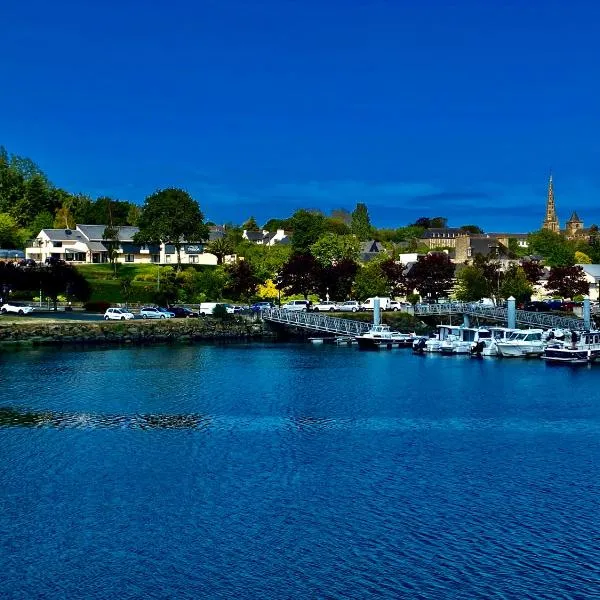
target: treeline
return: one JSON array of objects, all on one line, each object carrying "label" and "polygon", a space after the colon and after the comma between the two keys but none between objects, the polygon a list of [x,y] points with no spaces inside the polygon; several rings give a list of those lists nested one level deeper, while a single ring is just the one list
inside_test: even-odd
[{"label": "treeline", "polygon": [[95,224],[136,225],[141,209],[135,204],[106,197],[100,197],[95,200],[83,194],[73,194],[53,185],[37,165],[30,159],[8,153],[4,147],[0,146],[0,248],[23,248],[26,240],[37,235],[42,228],[73,228],[76,223]]}]

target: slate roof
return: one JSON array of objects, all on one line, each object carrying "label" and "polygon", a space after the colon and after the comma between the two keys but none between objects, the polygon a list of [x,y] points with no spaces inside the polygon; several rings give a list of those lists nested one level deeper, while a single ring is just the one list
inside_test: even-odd
[{"label": "slate roof", "polygon": [[582,223],[581,219],[580,219],[575,211],[574,211],[571,216],[567,223],[573,222],[573,223],[577,222],[578,223]]},{"label": "slate roof", "polygon": [[499,258],[508,254],[506,247],[493,238],[485,237],[470,237],[470,246],[472,255],[479,254],[485,256],[489,255],[493,249],[497,249]]},{"label": "slate roof", "polygon": [[[108,225],[81,225],[77,224],[77,229],[81,231],[86,238],[95,241],[102,241],[104,232],[107,226]],[[119,226],[115,228],[118,230],[119,241],[132,242],[135,234],[139,232],[139,228],[131,226]]]},{"label": "slate roof", "polygon": [[459,228],[428,228],[423,234],[421,239],[432,239],[436,238],[445,239],[452,239],[462,234],[464,236],[465,232]]},{"label": "slate roof", "polygon": [[265,238],[264,234],[260,231],[247,231],[246,234],[247,239],[254,242],[261,241]]},{"label": "slate roof", "polygon": [[578,264],[577,266],[582,267],[585,273],[596,279],[600,279],[600,264]]},{"label": "slate roof", "polygon": [[52,241],[85,241],[84,237],[82,236],[80,232],[76,230],[64,229],[43,229],[42,232]]}]

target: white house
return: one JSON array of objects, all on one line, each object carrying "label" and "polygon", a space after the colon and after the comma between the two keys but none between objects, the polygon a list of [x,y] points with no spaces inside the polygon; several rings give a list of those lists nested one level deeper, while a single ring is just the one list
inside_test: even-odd
[{"label": "white house", "polygon": [[[61,259],[71,263],[109,263],[109,250],[110,242],[102,239],[106,225],[77,225],[75,229],[43,229],[25,248],[25,256],[38,262],[44,262],[49,258]],[[115,227],[118,231],[117,262],[142,264],[147,263],[163,264],[176,263],[177,259],[174,245],[168,243],[141,245],[135,243],[133,238],[140,229],[130,226]],[[183,242],[181,249],[181,264],[194,264],[217,265],[217,256],[204,252],[204,242],[194,243]]]},{"label": "white house", "polygon": [[600,264],[578,264],[584,271],[586,280],[589,284],[589,296],[591,301],[598,301],[600,296]]},{"label": "white house", "polygon": [[242,238],[260,245],[273,246],[280,243],[286,244],[290,242],[289,234],[282,229],[278,229],[273,234],[266,230],[256,231],[243,230]]}]

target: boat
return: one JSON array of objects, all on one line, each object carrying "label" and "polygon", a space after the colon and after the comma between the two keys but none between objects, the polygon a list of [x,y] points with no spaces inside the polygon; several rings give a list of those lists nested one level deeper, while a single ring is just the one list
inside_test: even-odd
[{"label": "boat", "polygon": [[[439,331],[438,338],[440,342],[438,351],[444,354],[471,354],[474,347],[479,347],[477,343],[491,339],[491,333],[489,328],[476,328],[461,326],[457,326],[439,325]],[[432,349],[431,351],[437,351]]]},{"label": "boat", "polygon": [[552,364],[582,365],[594,362],[600,359],[600,331],[591,331],[580,333],[572,331],[570,336],[566,335],[564,341],[554,339],[548,343],[543,353],[542,357],[547,363]]},{"label": "boat", "polygon": [[540,357],[544,351],[546,344],[542,339],[543,329],[530,329],[528,330],[518,330],[512,333],[506,340],[497,342],[498,354],[503,357]]},{"label": "boat", "polygon": [[380,349],[381,347],[390,349],[391,348],[400,346],[400,342],[397,336],[400,333],[391,331],[388,325],[378,324],[380,325],[374,325],[364,334],[355,337],[356,340],[360,349]]},{"label": "boat", "polygon": [[507,340],[511,334],[520,330],[505,327],[495,326],[488,327],[490,334],[490,338],[479,338],[478,342],[474,342],[471,352],[473,355],[482,356],[498,356],[499,354],[497,343]]}]

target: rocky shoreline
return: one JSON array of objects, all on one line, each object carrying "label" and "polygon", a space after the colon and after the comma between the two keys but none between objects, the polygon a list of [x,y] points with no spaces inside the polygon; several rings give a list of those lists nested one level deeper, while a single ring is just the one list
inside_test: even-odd
[{"label": "rocky shoreline", "polygon": [[174,343],[187,343],[199,341],[253,340],[272,339],[273,335],[261,321],[252,321],[242,318],[221,320],[208,317],[200,319],[181,319],[150,321],[80,321],[22,322],[0,323],[0,347],[25,345],[46,346],[69,344],[104,345]]}]

